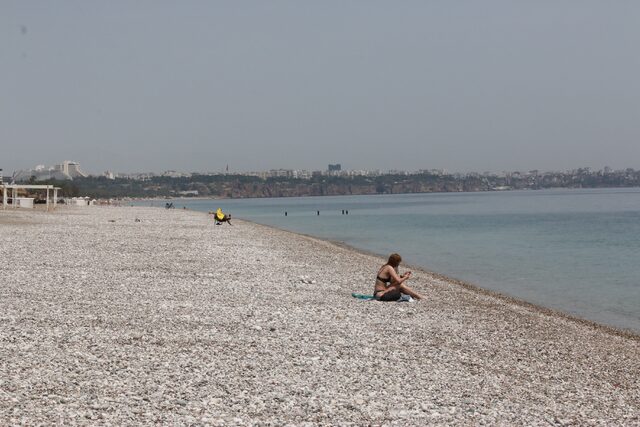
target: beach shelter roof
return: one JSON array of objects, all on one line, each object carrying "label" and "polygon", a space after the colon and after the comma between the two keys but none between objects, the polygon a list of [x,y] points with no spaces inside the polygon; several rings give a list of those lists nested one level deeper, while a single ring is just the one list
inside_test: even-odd
[{"label": "beach shelter roof", "polygon": [[0,185],[0,190],[2,190],[3,209],[6,209],[8,204],[8,190],[12,190],[12,207],[16,208],[17,204],[15,202],[17,195],[18,190],[46,190],[46,199],[47,211],[49,211],[50,205],[50,191],[53,191],[53,207],[57,206],[57,193],[60,188],[52,185],[26,185],[8,184]]}]

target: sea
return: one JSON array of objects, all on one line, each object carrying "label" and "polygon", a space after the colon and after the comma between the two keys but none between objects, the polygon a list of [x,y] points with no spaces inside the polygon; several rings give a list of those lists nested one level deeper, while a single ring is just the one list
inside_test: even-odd
[{"label": "sea", "polygon": [[212,211],[219,208],[237,218],[339,242],[387,257],[389,253],[399,252],[407,263],[535,304],[610,326],[640,333],[640,188],[619,189],[577,189],[378,195],[244,199],[185,199],[146,201],[137,204],[161,206],[172,201],[175,207],[203,211]]}]

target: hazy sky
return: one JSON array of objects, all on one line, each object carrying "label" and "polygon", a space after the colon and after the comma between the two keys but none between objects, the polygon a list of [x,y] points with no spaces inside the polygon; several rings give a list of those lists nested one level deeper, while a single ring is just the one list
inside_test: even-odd
[{"label": "hazy sky", "polygon": [[230,171],[266,170],[276,168],[325,170],[328,163],[341,163],[345,169],[419,169],[443,168],[450,171],[563,170],[583,167],[640,168],[640,1],[541,0],[299,1],[55,1],[1,0],[0,5],[0,167],[8,174],[17,169],[75,159],[88,171],[221,171],[228,163]]}]

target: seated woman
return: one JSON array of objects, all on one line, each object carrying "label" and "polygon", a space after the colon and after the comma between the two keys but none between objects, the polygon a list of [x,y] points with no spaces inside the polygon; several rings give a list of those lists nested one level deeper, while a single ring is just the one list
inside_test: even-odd
[{"label": "seated woman", "polygon": [[381,301],[396,301],[404,294],[408,295],[417,300],[423,299],[423,296],[414,291],[403,283],[411,277],[411,271],[401,275],[397,272],[401,261],[401,256],[396,253],[389,255],[388,262],[379,269],[376,279],[374,291],[374,299]]}]

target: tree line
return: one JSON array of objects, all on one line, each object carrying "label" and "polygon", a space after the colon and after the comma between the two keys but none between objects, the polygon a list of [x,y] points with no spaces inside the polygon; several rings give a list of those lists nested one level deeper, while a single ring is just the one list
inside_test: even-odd
[{"label": "tree line", "polygon": [[281,177],[263,178],[247,175],[215,175],[193,174],[187,177],[154,176],[143,180],[139,179],[95,177],[76,178],[72,181],[56,181],[38,182],[55,185],[62,188],[62,193],[65,197],[84,196],[103,199],[116,198],[199,197],[232,198],[281,197],[386,194],[444,192],[462,192],[558,188],[580,188],[635,187],[640,186],[640,172],[630,169],[609,173],[591,171],[586,168],[570,172],[489,175],[469,174],[436,174],[424,173],[407,175],[397,174],[374,176],[315,176],[310,179],[301,179]]}]

